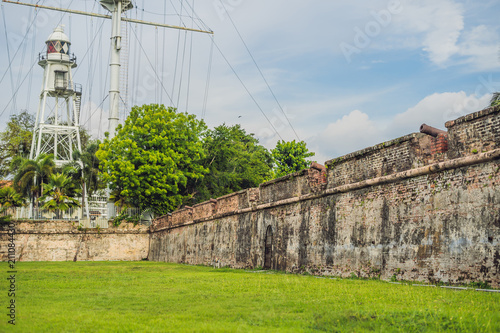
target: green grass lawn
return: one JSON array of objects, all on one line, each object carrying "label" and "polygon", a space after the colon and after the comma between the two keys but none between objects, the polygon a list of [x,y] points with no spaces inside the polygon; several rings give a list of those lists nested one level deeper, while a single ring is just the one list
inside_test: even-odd
[{"label": "green grass lawn", "polygon": [[[204,332],[294,331],[299,332],[319,331],[332,332],[392,331],[411,332],[433,331],[471,332],[500,332],[500,294],[390,284],[382,281],[352,280],[338,280],[272,272],[255,272],[150,262],[56,262],[26,263],[17,263],[16,327],[7,324],[6,307],[8,303],[6,279],[2,279],[4,287],[1,298],[5,314],[1,316],[0,332],[143,332],[147,331]],[[2,263],[7,277],[7,263]]]}]

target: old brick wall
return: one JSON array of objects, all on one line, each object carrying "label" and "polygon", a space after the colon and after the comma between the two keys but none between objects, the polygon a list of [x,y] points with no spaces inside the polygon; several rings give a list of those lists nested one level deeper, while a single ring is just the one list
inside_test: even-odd
[{"label": "old brick wall", "polygon": [[328,175],[328,187],[333,188],[342,185],[358,182],[367,179],[384,176],[407,170],[429,164],[441,160],[432,152],[432,147],[435,139],[428,135],[419,133],[414,133],[409,135],[396,139],[337,158],[327,161],[326,164],[329,170]]},{"label": "old brick wall", "polygon": [[448,154],[450,158],[456,158],[462,156],[466,156],[495,149],[500,148],[500,104],[499,106],[491,107],[478,112],[467,115],[446,123],[449,134],[450,141]]},{"label": "old brick wall", "polygon": [[[149,232],[147,227],[124,223],[118,228],[78,230],[75,223],[67,221],[22,221],[15,223],[15,230],[16,260],[21,261],[72,261],[76,254],[77,260],[91,261],[112,260],[141,260],[148,257],[149,243]],[[0,261],[7,261],[7,249],[8,239],[6,226],[2,226],[0,233]]]},{"label": "old brick wall", "polygon": [[[219,198],[212,216],[185,219],[180,226],[166,227],[156,222],[152,228],[150,260],[209,265],[218,260],[224,265],[239,268],[264,266],[266,232],[270,226],[272,233],[271,268],[293,272],[306,271],[317,274],[390,278],[394,275],[399,279],[435,282],[467,283],[473,281],[484,281],[500,288],[500,150],[491,149],[486,153],[453,155],[464,138],[450,131],[448,141],[452,153],[446,152],[443,138],[437,139],[424,134],[414,134],[327,162],[328,171],[316,167],[263,184],[258,188],[239,192],[222,198],[223,207],[219,207]],[[498,112],[491,112],[486,115],[473,117],[474,121],[460,123],[463,133],[468,125],[479,128],[498,121]]]}]

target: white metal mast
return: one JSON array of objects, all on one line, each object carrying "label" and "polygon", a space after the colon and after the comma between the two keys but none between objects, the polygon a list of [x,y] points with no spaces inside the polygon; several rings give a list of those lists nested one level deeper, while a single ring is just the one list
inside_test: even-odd
[{"label": "white metal mast", "polygon": [[112,26],[111,49],[110,72],[110,85],[109,96],[110,100],[109,121],[109,133],[110,139],[114,137],[116,128],[119,122],[120,83],[120,62],[121,40],[121,17],[122,13],[133,8],[133,6],[130,0],[101,0],[100,2],[103,7],[112,13]]}]

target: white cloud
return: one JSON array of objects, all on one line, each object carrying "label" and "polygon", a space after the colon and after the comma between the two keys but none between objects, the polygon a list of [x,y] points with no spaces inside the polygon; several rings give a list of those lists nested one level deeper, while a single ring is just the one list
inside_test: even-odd
[{"label": "white cloud", "polygon": [[419,131],[420,125],[424,123],[437,128],[445,129],[444,124],[445,122],[482,109],[487,106],[491,95],[487,94],[479,97],[473,94],[469,95],[463,92],[456,92],[436,93],[426,97],[414,106],[402,113],[397,114],[392,118],[382,123],[371,119],[368,114],[358,110],[353,111],[327,126],[316,138],[310,140],[320,156],[326,160],[372,146],[381,142]]},{"label": "white cloud", "polygon": [[358,150],[372,145],[383,139],[382,132],[374,121],[372,121],[368,115],[358,110],[354,110],[349,114],[344,116],[335,122],[329,124],[325,130],[320,135],[320,148],[332,157]]},{"label": "white cloud", "polygon": [[482,109],[487,106],[489,99],[492,95],[488,94],[480,97],[473,95],[468,95],[462,91],[460,92],[454,92],[436,93],[426,97],[415,106],[402,113],[396,115],[393,119],[386,132],[389,134],[398,136],[407,134],[413,132],[418,132],[421,124],[425,123],[431,126],[445,129],[444,124],[445,122]]},{"label": "white cloud", "polygon": [[500,39],[498,34],[495,30],[484,25],[480,25],[464,33],[459,46],[459,54],[466,57],[465,63],[472,65],[476,70],[487,70],[500,67]]},{"label": "white cloud", "polygon": [[500,62],[498,58],[498,47],[500,38],[496,27],[484,25],[471,25],[469,20],[466,26],[465,10],[463,5],[457,1],[451,0],[424,0],[417,2],[405,0],[401,1],[403,9],[401,13],[393,16],[392,24],[387,27],[387,33],[374,39],[373,47],[380,50],[401,49],[419,49],[425,52],[428,58],[433,64],[443,67],[454,65],[467,65],[469,70],[479,71],[500,68]]},{"label": "white cloud", "polygon": [[403,1],[403,12],[399,15],[395,16],[395,29],[401,33],[403,37],[412,36],[418,38],[412,42],[417,44],[417,46],[426,52],[432,62],[438,65],[443,65],[454,55],[459,51],[457,42],[464,27],[464,10],[461,5],[451,0],[425,0],[417,2]]}]

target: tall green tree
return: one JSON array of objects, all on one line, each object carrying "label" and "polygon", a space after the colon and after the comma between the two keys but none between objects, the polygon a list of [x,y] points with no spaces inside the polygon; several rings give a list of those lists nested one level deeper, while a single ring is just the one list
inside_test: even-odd
[{"label": "tall green tree", "polygon": [[40,200],[40,201],[44,202],[42,208],[56,213],[56,218],[61,218],[63,212],[67,211],[68,209],[78,207],[80,206],[78,200],[74,197],[80,194],[82,192],[75,185],[75,184],[71,178],[63,173],[58,173],[50,175],[48,183],[43,184],[44,193]]},{"label": "tall green tree", "polygon": [[315,155],[315,153],[308,150],[304,141],[296,142],[295,140],[287,142],[279,140],[275,148],[271,150],[273,160],[274,164],[273,173],[274,178],[278,178],[301,170],[309,167],[311,161],[307,159]]},{"label": "tall green tree", "polygon": [[495,94],[494,92],[490,101],[490,106],[495,106],[500,105],[500,92],[495,92]]},{"label": "tall green tree", "polygon": [[53,173],[55,166],[53,155],[48,155],[42,154],[34,160],[27,159],[19,157],[14,160],[12,164],[17,172],[13,180],[13,185],[15,190],[22,195],[31,199],[33,203],[37,204],[39,197],[43,195],[43,184],[48,180],[49,176]]},{"label": "tall green tree", "polygon": [[119,125],[114,138],[106,138],[97,153],[104,181],[108,183],[116,198],[124,198],[123,202],[137,207],[141,209],[151,208],[156,214],[164,214],[176,209],[190,196],[188,183],[203,177],[207,170],[200,162],[204,156],[203,146],[200,137],[206,129],[204,122],[189,114],[179,112],[174,108],[152,104],[139,107],[133,107],[123,126]]},{"label": "tall green tree", "polygon": [[271,172],[272,164],[272,160],[271,155],[267,149],[259,144],[258,139],[252,134],[247,134],[245,130],[239,125],[227,126],[223,124],[212,130],[207,131],[203,140],[206,156],[202,162],[204,166],[208,167],[209,173],[202,180],[192,184],[194,197],[193,200],[196,203],[219,197],[230,193],[244,189],[257,186],[268,178]]},{"label": "tall green tree", "polygon": [[32,136],[35,120],[33,116],[26,111],[25,111],[17,115],[12,115],[4,131],[0,133],[0,178],[4,178],[10,174],[10,165],[16,156],[24,157],[25,158],[29,156],[32,140]]}]

